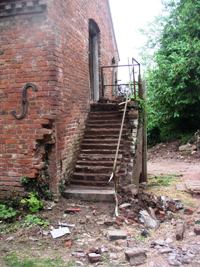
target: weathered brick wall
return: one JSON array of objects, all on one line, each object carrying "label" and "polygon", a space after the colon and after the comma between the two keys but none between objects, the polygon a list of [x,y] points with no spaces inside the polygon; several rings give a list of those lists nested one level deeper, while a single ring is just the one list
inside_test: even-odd
[{"label": "weathered brick wall", "polygon": [[[95,0],[91,1],[79,0],[67,1],[63,0],[35,1],[9,0],[11,1],[1,1],[0,10],[0,95],[1,99],[0,108],[0,188],[2,196],[13,190],[21,191],[20,182],[21,177],[26,176],[32,178],[38,178],[45,172],[49,173],[51,187],[56,194],[59,182],[64,176],[69,177],[78,149],[89,107],[90,95],[89,87],[88,46],[88,22],[90,18],[96,21],[100,29],[100,61],[102,65],[110,65],[113,57],[117,56],[116,52],[107,0]],[[28,91],[29,103],[28,114],[23,120],[17,120],[11,115],[11,111],[15,110],[20,114],[22,86],[29,82],[34,83],[38,88],[38,92]],[[111,96],[111,91],[107,90],[106,97]]]},{"label": "weathered brick wall", "polygon": [[[58,70],[62,79],[59,83],[60,90],[62,90],[63,105],[62,106],[62,117],[58,119],[57,129],[58,135],[58,149],[59,157],[62,163],[60,176],[68,179],[73,169],[73,162],[71,158],[76,156],[79,146],[79,140],[81,139],[84,127],[84,123],[89,109],[90,94],[88,53],[89,49],[89,42],[88,40],[89,34],[88,30],[89,26],[89,19],[93,19],[98,25],[100,29],[100,65],[110,65],[113,57],[117,55],[114,51],[114,40],[113,40],[111,24],[107,1],[98,0],[92,1],[77,0],[73,1],[67,1],[61,0],[53,3],[49,11],[49,16],[55,33],[57,46],[56,50],[59,63]],[[111,96],[111,90],[106,92],[107,97]]]}]

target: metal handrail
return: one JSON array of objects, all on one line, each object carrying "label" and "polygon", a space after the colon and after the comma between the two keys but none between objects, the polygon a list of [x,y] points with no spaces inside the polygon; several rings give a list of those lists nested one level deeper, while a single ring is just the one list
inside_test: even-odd
[{"label": "metal handrail", "polygon": [[[102,96],[104,96],[104,92],[106,87],[114,87],[122,85],[129,85],[129,87],[131,90],[131,92],[135,99],[136,99],[138,93],[137,88],[140,84],[139,83],[139,78],[137,82],[137,80],[135,76],[135,71],[137,67],[139,72],[138,78],[141,75],[140,64],[135,58],[132,58],[132,64],[116,65],[110,65],[102,66],[101,69],[101,82]],[[116,83],[118,84],[114,83],[105,84],[104,79],[104,70],[109,69],[117,69],[122,68],[124,67],[129,68],[129,73],[130,79],[129,83],[120,83],[122,84]]]},{"label": "metal handrail", "polygon": [[[115,204],[116,202],[115,209],[115,216],[117,217],[119,216],[118,205],[118,201],[117,192],[118,182],[115,175],[116,171],[117,161],[119,153],[119,149],[121,141],[125,118],[127,109],[127,105],[129,101],[128,97],[128,93],[126,96],[126,99],[123,114],[120,130],[119,135],[117,147],[114,161],[113,165],[113,169],[109,180],[108,183],[110,183],[114,177],[114,181],[115,197]],[[124,101],[123,103],[120,104],[124,104]]]},{"label": "metal handrail", "polygon": [[123,130],[125,117],[127,109],[128,99],[128,95],[127,93],[126,98],[125,104],[122,120],[119,134],[117,147],[115,155],[114,163],[113,164],[113,168],[110,178],[108,182],[110,183],[113,178],[114,177],[115,177],[116,168],[117,164],[118,155],[119,153],[119,149],[121,141],[122,134]]},{"label": "metal handrail", "polygon": [[[129,85],[130,90],[131,88],[131,92],[136,100],[138,94],[139,97],[141,93],[141,80],[140,63],[132,57],[132,64],[122,65],[114,65],[102,66],[101,69],[101,77],[102,95],[104,95],[104,91],[105,87],[110,86]],[[115,217],[119,216],[118,205],[118,199],[117,195],[118,185],[118,180],[116,176],[117,163],[119,152],[120,145],[122,137],[122,135],[124,124],[127,108],[127,107],[129,100],[129,95],[127,92],[126,97],[126,101],[122,103],[118,104],[120,105],[125,104],[123,114],[120,130],[118,140],[115,156],[115,159],[114,159],[112,172],[108,182],[109,183],[114,179],[115,199],[115,205],[116,203],[115,210]],[[111,83],[105,84],[104,81],[104,69],[115,68],[119,68],[122,67],[127,67],[129,68],[129,72],[130,80],[128,84],[117,84],[119,83],[109,84]],[[138,78],[138,82],[135,76],[135,67],[138,67],[139,73]],[[138,91],[137,89],[138,86]]]}]

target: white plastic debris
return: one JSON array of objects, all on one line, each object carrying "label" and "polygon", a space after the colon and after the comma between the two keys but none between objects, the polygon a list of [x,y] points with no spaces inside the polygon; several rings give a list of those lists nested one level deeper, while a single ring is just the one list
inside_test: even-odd
[{"label": "white plastic debris", "polygon": [[138,213],[140,213],[140,221],[148,228],[155,229],[159,227],[159,221],[151,217],[151,216],[146,210],[142,210]]},{"label": "white plastic debris", "polygon": [[70,231],[68,227],[61,227],[57,229],[54,229],[51,231],[50,232],[53,238],[53,239],[58,238],[65,235],[66,234],[70,234]]}]

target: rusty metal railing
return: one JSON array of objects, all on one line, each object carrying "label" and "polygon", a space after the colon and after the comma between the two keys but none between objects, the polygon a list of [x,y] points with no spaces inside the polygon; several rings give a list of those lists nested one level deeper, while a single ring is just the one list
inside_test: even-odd
[{"label": "rusty metal railing", "polygon": [[[120,88],[123,86],[129,89],[131,97],[135,99],[139,96],[139,90],[141,78],[141,74],[140,63],[134,58],[132,58],[132,64],[118,65],[112,65],[102,66],[101,69],[101,82],[102,92],[102,96],[104,96],[106,87],[110,87],[117,88],[119,92],[115,92],[116,95],[126,95],[126,93],[120,93]],[[114,83],[110,83],[106,84],[105,79],[105,71],[110,69],[111,70],[117,69],[117,70],[121,68],[128,68],[129,74],[129,81],[126,83],[119,83],[119,80],[115,79]],[[138,76],[136,78],[136,72],[138,72]]]},{"label": "rusty metal railing", "polygon": [[[113,164],[113,169],[110,178],[108,182],[109,184],[114,178],[115,195],[115,200],[116,204],[115,209],[115,213],[116,217],[119,216],[118,207],[118,200],[117,193],[118,185],[118,181],[116,177],[116,172],[117,162],[119,153],[120,143],[121,145],[122,134],[124,125],[125,115],[126,117],[127,105],[129,100],[128,93],[126,96],[126,99],[123,114],[120,130],[118,140],[117,147],[115,155],[114,163]],[[121,103],[124,104],[124,103],[125,102]]]},{"label": "rusty metal railing", "polygon": [[[141,97],[141,75],[140,64],[136,59],[132,58],[132,64],[122,65],[115,65],[105,66],[101,67],[101,75],[102,93],[104,97],[105,88],[108,87],[113,86],[118,88],[118,92],[120,86],[126,86],[129,88],[130,92],[125,92],[126,98],[125,102],[124,102],[120,104],[125,104],[123,114],[121,125],[119,133],[118,141],[115,155],[115,159],[114,159],[112,172],[110,178],[108,182],[109,184],[113,179],[114,181],[115,193],[115,204],[116,202],[115,211],[115,216],[119,216],[118,207],[118,196],[117,198],[118,181],[116,175],[117,163],[122,136],[123,129],[124,125],[125,115],[126,117],[127,106],[129,101],[129,97],[136,99],[138,97],[137,96]],[[115,84],[105,84],[104,77],[104,72],[106,69],[110,69],[121,68],[123,67],[127,67],[129,71],[129,82],[127,83],[123,83],[119,84],[117,78],[114,83]],[[138,76],[136,80],[136,77],[136,66],[138,69]]]}]

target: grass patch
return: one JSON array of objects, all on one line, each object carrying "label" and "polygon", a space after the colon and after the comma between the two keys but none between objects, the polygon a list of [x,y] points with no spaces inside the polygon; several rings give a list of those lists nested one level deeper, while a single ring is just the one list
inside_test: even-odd
[{"label": "grass patch", "polygon": [[49,225],[49,222],[40,218],[41,217],[39,217],[35,215],[29,214],[24,218],[23,225],[25,227],[30,227],[36,225],[40,226],[45,227]]},{"label": "grass patch", "polygon": [[166,187],[171,185],[175,183],[178,180],[176,175],[161,175],[159,176],[149,177],[149,180],[148,187],[155,187],[162,186]]},{"label": "grass patch", "polygon": [[47,259],[29,258],[22,258],[24,259],[19,258],[16,254],[11,254],[7,256],[4,259],[6,266],[11,267],[76,267],[75,262],[69,262],[67,263],[65,262],[61,259]]},{"label": "grass patch", "polygon": [[6,234],[13,233],[20,229],[21,226],[19,222],[10,223],[2,222],[0,224],[0,234]]},{"label": "grass patch", "polygon": [[39,226],[40,227],[45,228],[49,226],[49,222],[48,221],[41,218],[35,215],[31,214],[27,214],[24,218],[22,218],[19,220],[11,223],[5,222],[4,221],[0,222],[0,234],[6,234],[13,233],[17,231],[22,228],[30,228],[35,226]]}]

